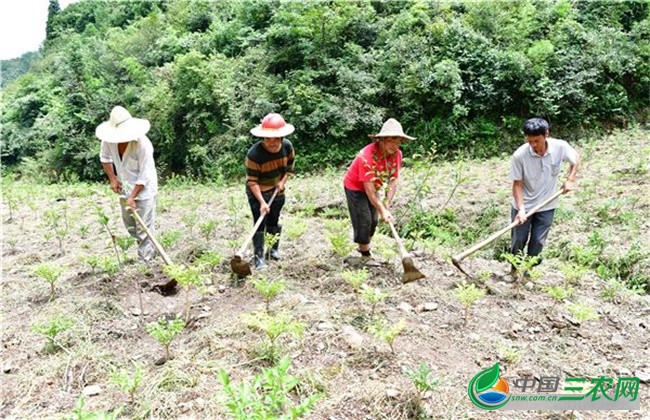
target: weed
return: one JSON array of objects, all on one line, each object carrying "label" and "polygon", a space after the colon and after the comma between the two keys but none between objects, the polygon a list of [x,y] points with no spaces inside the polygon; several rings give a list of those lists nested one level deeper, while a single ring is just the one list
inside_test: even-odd
[{"label": "weed", "polygon": [[563,263],[561,266],[561,270],[564,275],[565,282],[571,285],[577,285],[581,284],[583,276],[587,273],[588,270],[579,265],[568,263]]},{"label": "weed", "polygon": [[612,278],[607,281],[606,286],[600,293],[600,295],[604,300],[616,303],[621,303],[626,300],[635,295],[643,295],[643,290],[638,287],[628,288],[625,283],[617,279]]},{"label": "weed", "polygon": [[308,230],[308,226],[306,222],[302,219],[295,218],[288,222],[284,224],[283,231],[288,239],[292,241],[296,240],[300,237]]},{"label": "weed", "polygon": [[50,284],[50,300],[53,300],[55,297],[55,284],[59,279],[63,272],[63,268],[52,263],[42,263],[37,266],[34,270],[34,274],[43,279]]},{"label": "weed", "polygon": [[122,391],[129,395],[130,403],[133,404],[135,400],[135,396],[143,378],[144,370],[142,366],[136,363],[134,370],[132,372],[125,369],[119,369],[113,366],[109,374],[109,382],[117,386]]},{"label": "weed", "polygon": [[591,320],[596,320],[599,318],[595,310],[591,306],[584,304],[569,304],[568,309],[573,316],[581,323]]},{"label": "weed", "polygon": [[110,413],[86,411],[84,408],[85,402],[83,397],[84,396],[80,397],[70,415],[63,418],[66,420],[117,420],[122,410],[120,408]]},{"label": "weed", "polygon": [[469,319],[469,310],[472,305],[479,299],[485,295],[485,290],[476,288],[475,284],[467,284],[465,285],[458,285],[455,292],[455,296],[465,308],[464,315],[465,324]]},{"label": "weed", "polygon": [[163,316],[157,320],[159,321],[147,324],[145,328],[148,334],[154,338],[163,346],[165,353],[165,359],[170,360],[171,358],[169,348],[172,341],[185,327],[185,322],[181,319],[177,318],[172,320],[166,320]]},{"label": "weed", "polygon": [[161,234],[160,237],[160,243],[164,249],[172,247],[180,238],[182,234],[180,230],[176,229],[172,229]]},{"label": "weed", "polygon": [[89,232],[90,228],[88,225],[81,225],[79,228],[81,238],[84,239],[86,238]]},{"label": "weed", "polygon": [[345,270],[340,274],[343,278],[352,288],[356,295],[358,294],[360,289],[369,278],[370,274],[365,266],[364,268],[357,270]]},{"label": "weed", "polygon": [[368,326],[368,332],[372,334],[377,339],[385,341],[389,346],[392,354],[394,354],[394,342],[397,337],[406,327],[406,323],[402,320],[391,325],[385,319],[377,318],[372,324]]},{"label": "weed", "polygon": [[523,350],[508,346],[499,346],[498,350],[500,359],[511,365],[517,364],[521,359],[522,354],[523,356]]},{"label": "weed", "polygon": [[228,416],[239,420],[258,419],[293,419],[302,417],[309,413],[316,401],[323,396],[319,393],[315,393],[296,404],[289,395],[300,383],[299,379],[287,373],[291,363],[290,357],[284,357],[279,362],[277,366],[265,369],[258,375],[254,376],[252,382],[243,382],[237,385],[232,384],[228,373],[222,369],[218,372],[219,379],[222,384],[226,398],[224,404]]},{"label": "weed", "polygon": [[57,347],[62,349],[64,348],[56,339],[57,335],[73,326],[74,322],[71,320],[57,315],[56,317],[52,318],[49,323],[40,324],[36,323],[31,326],[33,331],[43,335],[48,339],[45,348],[45,352],[51,353],[55,351]]},{"label": "weed", "polygon": [[187,215],[183,215],[181,219],[189,229],[190,236],[191,235],[193,234],[193,229],[196,224],[198,220],[198,216],[191,214]]},{"label": "weed", "polygon": [[343,257],[347,255],[354,250],[355,246],[354,244],[350,242],[347,232],[343,231],[333,232],[329,231],[325,233],[329,240],[333,250],[335,254]]},{"label": "weed", "polygon": [[569,298],[573,296],[574,292],[573,288],[569,285],[565,286],[553,286],[542,288],[554,301],[553,307],[557,303]]},{"label": "weed", "polygon": [[259,275],[251,281],[256,290],[261,294],[265,301],[266,305],[266,309],[267,313],[269,312],[270,302],[272,300],[280,293],[285,290],[286,286],[286,282],[282,279],[268,280],[264,275]]}]

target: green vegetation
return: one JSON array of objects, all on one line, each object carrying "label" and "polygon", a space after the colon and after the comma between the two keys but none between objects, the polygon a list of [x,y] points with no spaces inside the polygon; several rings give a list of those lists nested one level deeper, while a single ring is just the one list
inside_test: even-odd
[{"label": "green vegetation", "polygon": [[249,129],[270,111],[281,111],[297,130],[292,139],[303,155],[297,162],[299,171],[322,168],[323,161],[335,167],[347,162],[387,115],[395,115],[419,141],[405,147],[406,154],[425,154],[435,146],[440,155],[494,155],[513,146],[523,118],[533,115],[547,115],[558,128],[557,137],[572,139],[600,126],[623,126],[643,117],[647,106],[648,54],[648,3],[640,1],[611,2],[585,1],[451,2],[306,1],[238,1],[156,0],[140,2],[80,1],[50,16],[44,50],[15,72],[11,70],[3,88],[3,160],[9,165],[28,161],[39,177],[98,180],[104,175],[96,160],[94,129],[117,103],[127,106],[134,115],[151,120],[158,161],[168,172],[219,180],[242,174],[241,159],[250,143]]},{"label": "green vegetation", "polygon": [[47,353],[51,353],[57,350],[57,348],[61,349],[65,348],[56,340],[57,335],[65,331],[74,325],[74,321],[61,316],[55,316],[46,323],[36,323],[31,326],[32,330],[47,337],[47,342],[44,349]]},{"label": "green vegetation", "polygon": [[223,392],[226,398],[223,403],[227,411],[228,416],[239,420],[258,419],[293,419],[302,417],[308,414],[316,402],[323,396],[319,393],[314,393],[296,404],[290,394],[300,386],[300,380],[288,373],[291,362],[290,357],[283,357],[276,366],[264,369],[260,374],[254,376],[251,382],[245,381],[237,385],[232,383],[229,374],[223,369],[218,372],[219,379],[224,387]]},{"label": "green vegetation", "polygon": [[55,284],[63,273],[63,268],[52,263],[42,263],[37,266],[34,270],[34,274],[43,279],[50,285],[50,300],[53,300],[55,296]]},{"label": "green vegetation", "polygon": [[270,302],[280,293],[286,289],[286,283],[282,278],[269,280],[264,275],[259,275],[251,281],[256,290],[261,294],[265,301],[267,314],[270,309]]},{"label": "green vegetation", "polygon": [[485,295],[485,290],[477,288],[475,285],[470,283],[471,284],[458,285],[454,294],[455,298],[463,305],[465,309],[464,314],[464,319],[466,323],[469,319],[469,309],[473,306],[476,301]]},{"label": "green vegetation", "polygon": [[265,312],[254,312],[247,314],[243,314],[242,319],[245,325],[255,330],[263,332],[266,336],[267,340],[263,342],[259,356],[262,360],[266,360],[273,364],[278,362],[282,353],[282,347],[278,342],[278,338],[286,333],[297,338],[301,338],[306,325],[303,322],[297,321],[287,312],[281,312],[275,315],[271,315]]},{"label": "green vegetation", "polygon": [[182,332],[185,326],[185,321],[179,318],[169,320],[162,317],[158,319],[158,321],[147,324],[145,328],[148,334],[154,338],[163,346],[165,353],[165,360],[171,360],[171,356],[169,348],[174,338],[181,332]]}]

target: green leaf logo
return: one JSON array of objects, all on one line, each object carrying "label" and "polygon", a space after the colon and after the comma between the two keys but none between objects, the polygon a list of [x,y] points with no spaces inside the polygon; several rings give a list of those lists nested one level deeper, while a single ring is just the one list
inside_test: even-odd
[{"label": "green leaf logo", "polygon": [[500,370],[497,362],[491,367],[480,372],[471,379],[468,386],[468,395],[471,401],[478,407],[487,410],[495,410],[505,405],[510,400],[509,396],[502,402],[497,405],[490,405],[485,403],[479,398],[479,394],[493,387],[499,379]]},{"label": "green leaf logo", "polygon": [[500,371],[498,363],[494,363],[496,364],[491,367],[482,371],[475,377],[476,381],[476,392],[480,393],[494,386],[498,380]]}]

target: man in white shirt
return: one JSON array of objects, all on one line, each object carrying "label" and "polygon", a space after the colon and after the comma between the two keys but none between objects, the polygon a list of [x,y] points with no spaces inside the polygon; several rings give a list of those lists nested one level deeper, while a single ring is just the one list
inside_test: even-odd
[{"label": "man in white shirt", "polygon": [[[559,202],[559,197],[526,219],[526,212],[553,195],[557,189],[557,182],[562,162],[569,162],[569,172],[567,178],[562,187],[564,193],[574,190],[576,175],[579,163],[579,156],[576,150],[565,141],[549,137],[549,125],[546,120],[539,118],[532,118],[525,122],[523,129],[527,142],[516,150],[511,159],[510,178],[513,182],[512,189],[513,196],[511,214],[512,221],[518,221],[519,225],[512,230],[511,245],[510,253],[515,254],[523,253],[526,246],[528,256],[538,256],[542,251],[552,224],[555,210]],[[514,266],[510,274],[515,275]]]},{"label": "man in white shirt", "polygon": [[156,196],[158,188],[157,174],[153,154],[153,145],[146,135],[150,128],[150,122],[144,119],[133,118],[127,110],[120,106],[115,106],[111,112],[109,120],[99,125],[96,130],[96,135],[101,141],[100,158],[104,171],[108,177],[111,189],[120,196],[120,201],[123,221],[130,235],[137,239],[139,244],[138,255],[145,262],[150,262],[156,255],[156,250],[151,240],[130,213],[128,207],[136,211],[141,217],[149,230],[153,235],[156,210]]}]

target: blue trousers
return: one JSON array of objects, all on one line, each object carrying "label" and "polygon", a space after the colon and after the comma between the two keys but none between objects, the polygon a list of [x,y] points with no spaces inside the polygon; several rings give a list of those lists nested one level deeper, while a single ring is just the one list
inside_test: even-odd
[{"label": "blue trousers", "polygon": [[[511,234],[511,248],[510,252],[515,255],[523,251],[527,244],[527,250],[526,254],[529,256],[536,256],[541,254],[553,221],[555,209],[535,213],[528,218],[525,223],[512,229]],[[511,220],[514,221],[517,214],[517,210],[511,207]]]}]

